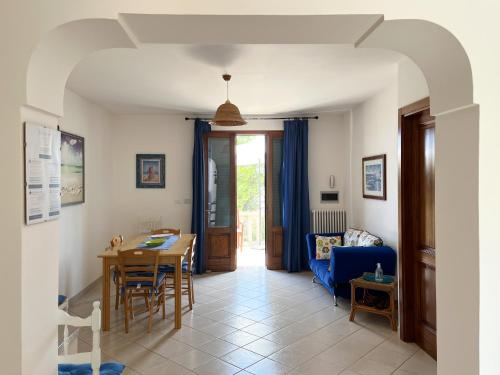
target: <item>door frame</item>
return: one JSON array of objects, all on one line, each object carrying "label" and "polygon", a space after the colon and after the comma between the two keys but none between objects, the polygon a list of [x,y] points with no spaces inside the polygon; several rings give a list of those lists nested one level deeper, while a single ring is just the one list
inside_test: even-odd
[{"label": "door frame", "polygon": [[[270,190],[270,177],[272,174],[270,163],[270,149],[272,139],[276,137],[284,137],[284,130],[213,130],[205,135],[205,142],[207,142],[208,137],[216,133],[220,133],[226,135],[231,135],[234,143],[234,155],[232,155],[232,160],[234,160],[234,182],[232,182],[234,193],[232,197],[233,207],[236,216],[237,194],[237,163],[236,136],[241,135],[264,135],[266,140],[265,155],[265,214],[265,264],[266,268],[274,270],[278,269],[282,269],[281,258],[278,262],[276,257],[272,257],[270,253],[271,248],[270,247],[272,238],[270,236],[272,230],[272,209],[270,197],[268,193]],[[234,244],[235,254],[234,268],[233,270],[237,268],[236,251],[236,243]],[[234,237],[234,241],[236,241],[236,224],[234,221],[233,229]],[[205,222],[206,228],[207,226],[207,222]],[[207,252],[205,252],[205,256],[207,256]]]},{"label": "door frame", "polygon": [[415,186],[407,183],[406,175],[414,172],[414,165],[405,165],[404,162],[410,158],[404,157],[406,153],[411,152],[411,148],[403,147],[407,143],[411,143],[412,140],[406,132],[405,119],[411,115],[425,110],[430,108],[430,98],[428,97],[398,109],[398,116],[398,212],[399,260],[398,264],[399,286],[400,338],[406,342],[415,342],[416,338],[415,322],[416,316],[416,279],[414,269],[414,264],[415,256],[413,246],[414,239],[416,234],[414,228],[411,223],[407,218],[406,212],[414,212],[418,204],[415,200]]}]

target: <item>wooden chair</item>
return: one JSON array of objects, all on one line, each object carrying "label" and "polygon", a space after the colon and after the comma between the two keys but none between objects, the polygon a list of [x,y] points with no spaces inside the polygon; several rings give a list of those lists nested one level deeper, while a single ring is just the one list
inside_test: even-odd
[{"label": "wooden chair", "polygon": [[151,234],[155,235],[158,234],[168,234],[170,233],[174,235],[181,235],[181,231],[180,229],[168,228],[164,228],[162,229],[153,230],[152,229]]},{"label": "wooden chair", "polygon": [[[170,234],[178,236],[182,235],[181,234],[181,230],[176,228],[165,228],[161,229],[158,229],[150,231],[152,235],[165,234]],[[167,273],[171,273],[174,266],[174,265],[169,264],[159,265],[159,271]]]},{"label": "wooden chair", "polygon": [[[119,270],[119,266],[115,266],[113,269],[113,280],[115,284],[115,310],[119,310],[118,309],[120,302],[123,303],[123,300],[120,301],[120,291],[122,283],[121,282],[121,274]],[[122,245],[124,241],[124,239],[123,235],[117,235],[119,236],[114,236],[110,241],[111,248],[113,248],[118,247]]]},{"label": "wooden chair", "polygon": [[[181,287],[182,295],[188,295],[189,303],[189,307],[192,311],[192,307],[195,302],[194,295],[193,270],[195,255],[196,236],[194,236],[190,243],[186,258],[182,266],[182,285]],[[166,289],[171,290],[175,290],[175,282],[174,275],[175,269],[173,266],[169,266],[172,268],[167,272],[165,281],[166,285]],[[174,295],[174,293],[168,293],[168,295]]]},{"label": "wooden chair", "polygon": [[[58,309],[57,314],[57,319],[58,325],[64,325],[63,354],[58,357],[59,368],[58,369],[59,374],[78,373],[78,374],[99,375],[101,370],[104,373],[118,375],[122,373],[125,366],[119,363],[107,363],[101,364],[100,338],[101,320],[100,302],[96,300],[93,304],[93,310],[90,316],[86,318],[71,316],[64,310]],[[92,348],[91,352],[71,354],[68,353],[68,349],[70,338],[68,326],[77,327],[91,327],[92,331]]]},{"label": "wooden chair", "polygon": [[159,311],[162,307],[163,319],[165,319],[165,273],[158,273],[159,252],[155,250],[147,250],[133,249],[118,252],[118,263],[120,268],[122,284],[121,291],[124,301],[125,323],[125,332],[128,333],[129,321],[129,317],[134,320],[134,313],[133,298],[139,297],[144,299],[146,310],[142,311],[149,311],[148,332],[151,332],[153,314]]}]

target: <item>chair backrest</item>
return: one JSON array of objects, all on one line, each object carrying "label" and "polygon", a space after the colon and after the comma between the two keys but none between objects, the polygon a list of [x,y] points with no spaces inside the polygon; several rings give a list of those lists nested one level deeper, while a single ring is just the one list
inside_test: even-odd
[{"label": "chair backrest", "polygon": [[[93,304],[93,310],[90,316],[86,318],[82,318],[70,315],[65,311],[58,309],[57,312],[57,318],[58,325],[64,325],[64,331],[63,354],[58,357],[58,363],[63,364],[82,364],[91,363],[92,375],[99,375],[99,371],[101,363],[100,338],[101,318],[100,302],[96,300]],[[69,334],[68,326],[79,327],[89,326],[92,330],[92,351],[84,353],[68,354]]]},{"label": "chair backrest", "polygon": [[124,239],[123,235],[115,235],[117,236],[113,236],[113,237],[110,241],[111,248],[117,247],[123,244]]},{"label": "chair backrest", "polygon": [[120,267],[121,276],[123,285],[127,285],[128,282],[132,282],[136,285],[143,284],[154,286],[156,285],[159,257],[159,253],[157,250],[137,249],[130,250],[118,251],[118,263]]},{"label": "chair backrest", "polygon": [[197,237],[195,234],[193,238],[190,242],[189,248],[187,256],[188,262],[188,272],[190,273],[192,270],[194,265],[195,255],[195,249]]},{"label": "chair backrest", "polygon": [[168,234],[170,233],[174,235],[179,235],[181,234],[181,230],[180,229],[172,228],[165,228],[161,229],[152,230],[151,233],[151,234],[155,235],[156,234]]}]

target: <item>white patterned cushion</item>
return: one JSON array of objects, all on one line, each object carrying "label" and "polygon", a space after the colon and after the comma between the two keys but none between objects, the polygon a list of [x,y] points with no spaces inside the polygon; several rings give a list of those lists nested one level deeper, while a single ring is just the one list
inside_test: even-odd
[{"label": "white patterned cushion", "polygon": [[382,239],[369,233],[370,232],[363,231],[360,236],[358,240],[358,246],[382,246],[383,242]]},{"label": "white patterned cushion", "polygon": [[332,236],[332,237],[316,235],[316,260],[329,260],[331,256],[331,248],[334,246],[342,246],[342,240],[341,236]]},{"label": "white patterned cushion", "polygon": [[358,242],[359,238],[362,233],[362,231],[356,229],[350,228],[344,233],[344,246],[358,246]]}]

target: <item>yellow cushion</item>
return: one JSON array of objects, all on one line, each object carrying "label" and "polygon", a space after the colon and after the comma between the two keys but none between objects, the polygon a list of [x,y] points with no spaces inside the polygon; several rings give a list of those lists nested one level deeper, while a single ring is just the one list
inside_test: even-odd
[{"label": "yellow cushion", "polygon": [[342,240],[341,236],[330,236],[332,237],[316,235],[316,260],[329,260],[331,255],[331,248],[334,246],[342,246]]}]

